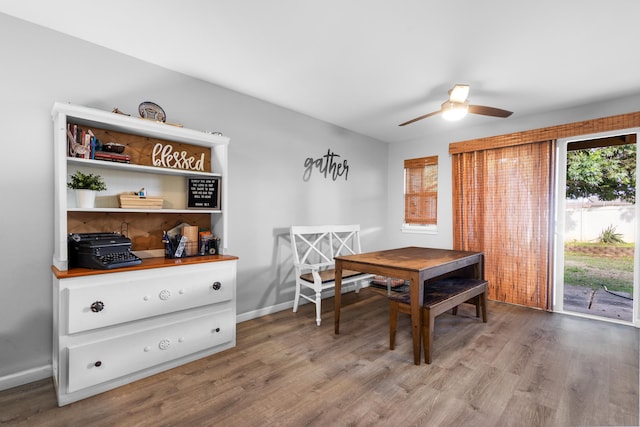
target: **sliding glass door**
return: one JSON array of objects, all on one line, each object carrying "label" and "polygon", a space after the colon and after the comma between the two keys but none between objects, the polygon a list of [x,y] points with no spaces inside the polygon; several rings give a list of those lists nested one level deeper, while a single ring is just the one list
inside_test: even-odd
[{"label": "sliding glass door", "polygon": [[604,319],[624,323],[640,324],[638,320],[640,271],[636,267],[640,258],[637,244],[640,234],[638,225],[639,209],[636,197],[638,184],[636,179],[640,162],[636,153],[638,129],[557,140],[556,210],[555,215],[554,311]]}]

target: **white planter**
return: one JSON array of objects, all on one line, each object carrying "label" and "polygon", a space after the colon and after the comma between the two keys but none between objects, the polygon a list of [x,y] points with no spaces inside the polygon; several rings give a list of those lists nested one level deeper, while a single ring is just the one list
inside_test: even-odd
[{"label": "white planter", "polygon": [[95,208],[95,199],[96,191],[92,190],[84,189],[75,189],[74,192],[75,192],[76,202],[78,208]]}]

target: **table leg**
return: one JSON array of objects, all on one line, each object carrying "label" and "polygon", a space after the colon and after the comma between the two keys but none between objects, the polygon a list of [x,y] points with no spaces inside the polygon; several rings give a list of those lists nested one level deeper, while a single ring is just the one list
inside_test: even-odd
[{"label": "table leg", "polygon": [[341,305],[341,292],[342,270],[342,262],[339,260],[335,260],[335,283],[334,290],[335,288],[334,307],[334,333],[339,334],[340,313]]},{"label": "table leg", "polygon": [[478,274],[477,278],[480,279],[484,280],[484,255],[481,255],[480,259],[477,266],[478,271],[477,275]]},{"label": "table leg", "polygon": [[420,365],[421,345],[421,300],[423,292],[421,292],[422,285],[420,282],[419,274],[415,273],[410,275],[410,299],[411,319],[412,329],[413,347],[414,365]]}]

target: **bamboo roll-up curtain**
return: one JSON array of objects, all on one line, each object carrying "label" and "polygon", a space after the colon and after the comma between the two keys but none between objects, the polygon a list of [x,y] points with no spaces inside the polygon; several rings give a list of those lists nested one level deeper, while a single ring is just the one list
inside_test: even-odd
[{"label": "bamboo roll-up curtain", "polygon": [[405,160],[404,164],[405,178],[405,223],[410,224],[437,224],[437,191],[438,183],[437,179],[438,169],[438,156],[420,158]]},{"label": "bamboo roll-up curtain", "polygon": [[552,256],[551,233],[553,173],[553,142],[546,141],[453,154],[453,177],[454,249],[461,250],[482,251],[485,257],[485,277],[489,282],[489,299],[550,310],[552,285],[551,274]]}]

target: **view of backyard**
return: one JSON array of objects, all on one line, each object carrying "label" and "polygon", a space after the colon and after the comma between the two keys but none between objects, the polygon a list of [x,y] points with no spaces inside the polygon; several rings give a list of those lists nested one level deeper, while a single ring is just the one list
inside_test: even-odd
[{"label": "view of backyard", "polygon": [[564,310],[631,322],[633,318],[634,250],[636,235],[636,221],[635,216],[637,147],[635,135],[624,135],[617,137],[578,142],[567,146],[566,181],[566,203],[564,237]]},{"label": "view of backyard", "polygon": [[595,243],[569,244],[565,246],[565,265],[564,274],[565,296],[564,301],[565,309],[572,311],[593,314],[604,317],[627,321],[632,321],[633,271],[633,244],[606,245]]},{"label": "view of backyard", "polygon": [[[633,286],[633,255],[629,256],[593,254],[588,254],[572,251],[572,246],[568,245],[565,249],[565,268],[564,281],[565,285],[584,286],[594,289],[600,289],[604,286],[612,291],[624,293],[631,297]],[[625,244],[625,246],[633,250],[633,245]]]}]

